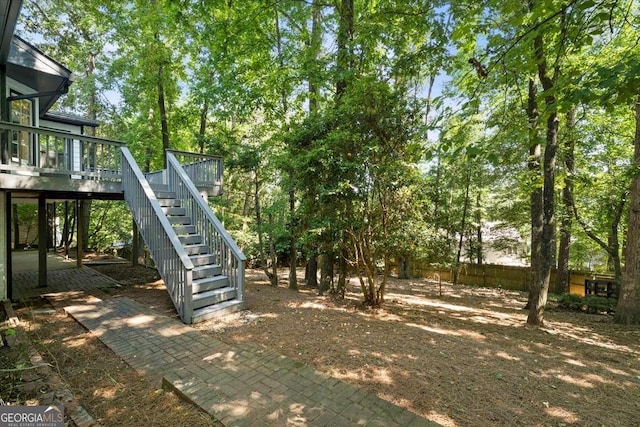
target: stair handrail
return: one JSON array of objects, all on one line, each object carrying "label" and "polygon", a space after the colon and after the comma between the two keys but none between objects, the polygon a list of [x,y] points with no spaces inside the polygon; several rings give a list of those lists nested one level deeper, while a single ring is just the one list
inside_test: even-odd
[{"label": "stair handrail", "polygon": [[[194,221],[199,233],[222,269],[222,273],[228,277],[231,285],[237,292],[237,300],[244,301],[244,277],[246,257],[206,202],[178,160],[171,151],[167,151],[167,180],[170,190],[176,193],[176,197],[181,201],[181,205],[187,209],[187,214],[194,218],[203,219]],[[213,230],[206,230],[208,223],[212,226]],[[220,238],[216,240],[216,234]]]},{"label": "stair handrail", "polygon": [[191,323],[193,308],[193,264],[161,207],[153,191],[129,150],[125,147],[121,147],[122,159],[122,183],[125,199],[131,208],[132,214],[140,232],[148,247],[152,257],[179,314],[184,323]]},{"label": "stair handrail", "polygon": [[[168,149],[165,151],[172,153],[176,158],[192,181],[195,183],[207,183],[221,185],[223,177],[223,157],[173,149]],[[204,170],[199,170],[198,166],[209,165],[209,168],[205,167]],[[183,162],[180,162],[182,158]],[[191,168],[193,166],[196,168]]]}]

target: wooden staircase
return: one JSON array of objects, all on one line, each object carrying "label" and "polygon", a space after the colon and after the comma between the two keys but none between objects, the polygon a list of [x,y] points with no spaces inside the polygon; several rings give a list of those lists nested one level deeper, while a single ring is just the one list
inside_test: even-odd
[{"label": "wooden staircase", "polygon": [[[121,147],[122,184],[124,195],[138,229],[144,240],[180,317],[184,323],[195,323],[243,309],[246,257],[211,209],[199,189],[204,188],[204,194],[210,194],[206,190],[212,186],[221,191],[221,177],[222,167],[220,159],[200,154],[166,151],[167,168],[161,171],[143,174],[127,147]],[[188,174],[178,156],[186,160]],[[196,187],[194,179],[202,186]]]},{"label": "wooden staircase", "polygon": [[157,184],[150,185],[162,209],[193,265],[192,276],[193,313],[190,322],[195,323],[241,310],[244,304],[238,298],[236,289],[230,286],[229,278],[222,274],[222,266],[215,264],[216,255],[210,252],[208,245],[204,244],[203,236],[198,234],[191,218],[187,216],[186,209],[180,206],[180,201],[176,199],[175,193],[171,192],[167,185]]}]

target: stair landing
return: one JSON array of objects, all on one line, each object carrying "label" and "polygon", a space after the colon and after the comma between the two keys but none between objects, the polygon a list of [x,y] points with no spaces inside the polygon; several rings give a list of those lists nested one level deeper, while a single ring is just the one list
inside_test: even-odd
[{"label": "stair landing", "polygon": [[[395,427],[408,426],[438,426],[408,411],[344,382],[319,373],[303,363],[288,358],[274,351],[252,344],[229,345],[171,318],[162,315],[126,297],[103,299],[89,298],[65,307],[66,311],[130,365],[142,373],[151,377],[213,416],[227,426],[262,426],[285,425],[308,426],[343,426],[358,425]],[[56,301],[57,306],[64,305],[64,301]]]}]

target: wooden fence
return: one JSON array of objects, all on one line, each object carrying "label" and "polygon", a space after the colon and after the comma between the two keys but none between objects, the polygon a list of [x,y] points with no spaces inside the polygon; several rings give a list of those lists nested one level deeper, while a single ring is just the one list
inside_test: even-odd
[{"label": "wooden fence", "polygon": [[[497,287],[510,290],[523,291],[527,292],[529,288],[530,276],[530,268],[487,264],[480,265],[476,264],[462,264],[458,279],[458,283],[462,284],[489,287]],[[592,280],[615,281],[614,276],[578,271],[570,271],[570,293],[585,296],[585,280]],[[428,266],[414,266],[412,272],[414,276],[432,279],[436,278],[451,282],[453,278],[452,270]],[[556,269],[551,271],[550,291],[560,293],[566,292],[556,290]]]}]

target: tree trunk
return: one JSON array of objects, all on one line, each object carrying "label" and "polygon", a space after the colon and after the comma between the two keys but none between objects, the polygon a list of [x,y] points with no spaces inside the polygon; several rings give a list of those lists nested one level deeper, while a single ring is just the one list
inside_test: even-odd
[{"label": "tree trunk", "polygon": [[574,166],[575,136],[574,133],[576,121],[576,111],[574,106],[567,114],[567,136],[564,142],[564,160],[565,170],[564,187],[562,193],[563,209],[560,227],[560,242],[558,254],[556,293],[570,293],[570,282],[569,263],[571,239],[572,215],[572,197]]},{"label": "tree trunk", "polygon": [[481,199],[481,193],[482,192],[478,191],[476,201],[476,215],[477,233],[476,254],[477,264],[482,266],[483,262],[483,255],[482,232],[482,222]]},{"label": "tree trunk", "polygon": [[[20,232],[19,225],[20,225],[18,212],[18,208],[17,204],[12,204],[11,207],[12,211],[13,233],[14,234],[13,238],[14,248],[18,249],[17,248],[20,241]],[[10,246],[7,250],[11,250]]]},{"label": "tree trunk", "polygon": [[309,114],[312,115],[318,111],[318,107],[320,96],[319,90],[321,82],[319,74],[320,68],[318,61],[321,50],[322,40],[322,29],[321,22],[322,16],[321,11],[321,7],[318,0],[313,0],[311,7],[312,21],[309,62],[308,92]]},{"label": "tree trunk", "polygon": [[[285,66],[283,54],[282,42],[282,38],[278,11],[276,7],[274,17],[275,21],[276,39],[276,46],[279,65],[280,70],[284,73],[285,71]],[[281,104],[282,110],[281,114],[282,118],[286,121],[288,112],[288,94],[287,79],[282,79],[282,83],[280,88]]]},{"label": "tree trunk", "polygon": [[47,226],[48,230],[47,233],[48,239],[47,244],[47,248],[53,248],[55,251],[56,245],[55,222],[55,202],[47,204]]},{"label": "tree trunk", "polygon": [[65,200],[65,219],[63,229],[62,237],[64,244],[65,257],[69,255],[70,246],[74,238],[76,212],[76,205],[74,202],[72,205],[72,210],[69,209],[69,202]]},{"label": "tree trunk", "polygon": [[626,205],[628,194],[625,192],[619,200],[614,208],[614,213],[610,229],[610,234],[608,240],[610,250],[609,253],[612,265],[616,280],[616,287],[615,294],[617,298],[619,296],[620,288],[622,281],[622,269],[620,255],[620,245],[618,235],[619,224],[622,219],[623,212]]},{"label": "tree trunk", "polygon": [[209,106],[208,99],[206,99],[203,104],[201,111],[200,118],[200,123],[198,137],[198,148],[200,154],[204,153],[204,147],[207,121]]},{"label": "tree trunk", "polygon": [[[534,325],[543,326],[544,322],[544,310],[546,305],[551,271],[553,263],[553,239],[555,223],[554,215],[555,205],[555,166],[557,147],[557,137],[558,125],[556,113],[550,113],[547,122],[547,142],[544,153],[544,165],[543,172],[544,176],[543,199],[543,223],[541,249],[541,259],[538,280],[534,285],[531,305],[527,322]],[[548,106],[554,105],[555,101],[547,101]]]},{"label": "tree trunk", "polygon": [[278,283],[278,278],[277,269],[278,265],[277,256],[275,248],[275,240],[273,236],[273,216],[270,212],[268,215],[269,229],[268,233],[271,262],[272,271],[270,277],[272,286],[277,287]]},{"label": "tree trunk", "polygon": [[542,186],[540,182],[541,148],[538,137],[539,114],[537,103],[537,91],[534,79],[529,79],[527,113],[529,125],[529,155],[527,160],[527,164],[529,172],[529,185],[531,189],[529,203],[530,207],[531,229],[531,245],[530,268],[529,294],[526,309],[530,308],[533,295],[533,289],[538,280],[540,269],[540,263],[543,219],[542,202]]},{"label": "tree trunk", "polygon": [[[245,195],[242,213],[243,217],[247,217],[250,215],[252,192],[250,187],[248,187],[246,192]],[[225,193],[229,194],[229,192],[225,190]]]},{"label": "tree trunk", "polygon": [[354,0],[341,0],[340,5],[336,5],[339,19],[338,23],[337,42],[337,53],[336,70],[337,74],[336,85],[336,95],[338,99],[342,96],[348,86],[350,72],[352,67],[351,50],[351,44],[353,37],[354,13]]},{"label": "tree trunk", "polygon": [[[434,204],[433,208],[434,212],[433,216],[437,227],[442,227],[443,225],[440,216],[440,209],[441,197],[440,193],[441,177],[442,173],[441,168],[441,157],[438,151],[436,162],[436,173],[434,187],[433,185],[434,191],[433,199]],[[443,227],[447,229],[449,227]]]},{"label": "tree trunk", "polygon": [[347,262],[348,254],[346,249],[343,249],[340,256],[338,266],[339,271],[338,274],[338,281],[336,289],[337,294],[342,298],[344,298],[346,292],[347,280],[348,266]]},{"label": "tree trunk", "polygon": [[269,271],[264,248],[263,227],[259,196],[259,179],[257,171],[254,171],[254,200],[255,206],[254,206],[256,217],[256,224],[258,235],[259,254],[261,267],[268,278],[272,286],[277,286],[278,281],[277,274],[275,275]]},{"label": "tree trunk", "polygon": [[158,97],[158,103],[161,125],[162,139],[163,147],[163,151],[164,167],[167,168],[166,150],[170,148],[168,120],[165,102],[165,93],[163,81],[164,73],[164,68],[163,64],[160,64],[158,70],[158,79],[157,83]]},{"label": "tree trunk", "polygon": [[453,284],[456,285],[459,277],[460,263],[462,248],[465,226],[466,228],[466,221],[467,213],[469,205],[469,192],[471,177],[470,171],[467,171],[465,194],[462,217],[459,232],[459,239],[456,257],[454,265],[454,271]]},{"label": "tree trunk", "polygon": [[[97,121],[98,103],[98,91],[95,80],[96,56],[92,51],[89,55],[87,62],[87,75],[91,82],[91,87],[87,98],[88,120]],[[92,199],[86,199],[81,201],[83,205],[81,210],[83,214],[81,219],[82,223],[83,237],[82,235],[83,248],[80,248],[84,251],[88,250],[89,246],[89,240],[90,226],[92,210]],[[95,136],[95,128],[88,126],[85,133],[91,136]],[[92,41],[90,35],[84,32],[83,37],[89,43]]]},{"label": "tree trunk", "polygon": [[[626,261],[614,319],[616,323],[631,324],[640,324],[640,176],[634,174],[631,187],[629,221],[627,231],[627,240],[625,257]],[[636,98],[635,113],[636,125],[634,143],[635,147],[634,156],[634,165],[636,170],[640,165],[640,94]]]},{"label": "tree trunk", "polygon": [[[554,245],[555,225],[555,173],[557,150],[558,127],[557,106],[555,93],[557,77],[559,73],[558,62],[552,75],[549,75],[542,34],[538,34],[534,40],[534,53],[537,64],[539,78],[543,88],[545,104],[548,116],[546,126],[546,146],[544,152],[543,177],[543,221],[539,275],[531,290],[529,315],[526,322],[530,324],[540,326],[544,325],[544,310],[546,305],[551,271],[555,257]],[[562,35],[566,33],[565,16],[564,11],[561,17],[562,21],[561,28]],[[533,8],[531,0],[529,4],[531,9]]]},{"label": "tree trunk", "polygon": [[87,251],[89,247],[89,239],[90,229],[91,213],[92,199],[84,199],[79,202],[82,204],[81,213],[82,211],[82,234],[83,232],[82,241],[82,250]]},{"label": "tree trunk", "polygon": [[332,253],[325,253],[320,256],[320,270],[321,272],[320,277],[320,281],[318,293],[321,296],[333,287],[334,264],[333,255]]},{"label": "tree trunk", "polygon": [[290,265],[289,276],[289,289],[298,290],[297,279],[297,272],[296,270],[298,261],[297,256],[296,220],[297,221],[295,214],[295,194],[294,190],[290,190],[289,194],[290,210],[290,246],[289,250],[290,254],[289,261]]},{"label": "tree trunk", "polygon": [[307,286],[314,288],[318,287],[317,275],[318,265],[318,257],[315,252],[311,252],[309,255],[306,266],[306,280]]},{"label": "tree trunk", "polygon": [[411,260],[407,257],[401,257],[399,261],[398,268],[398,279],[410,279],[411,277]]},{"label": "tree trunk", "polygon": [[143,172],[148,173],[151,171],[151,163],[153,155],[152,140],[155,116],[153,108],[150,108],[147,117],[147,137],[148,139],[145,144],[145,157],[144,161]]}]

